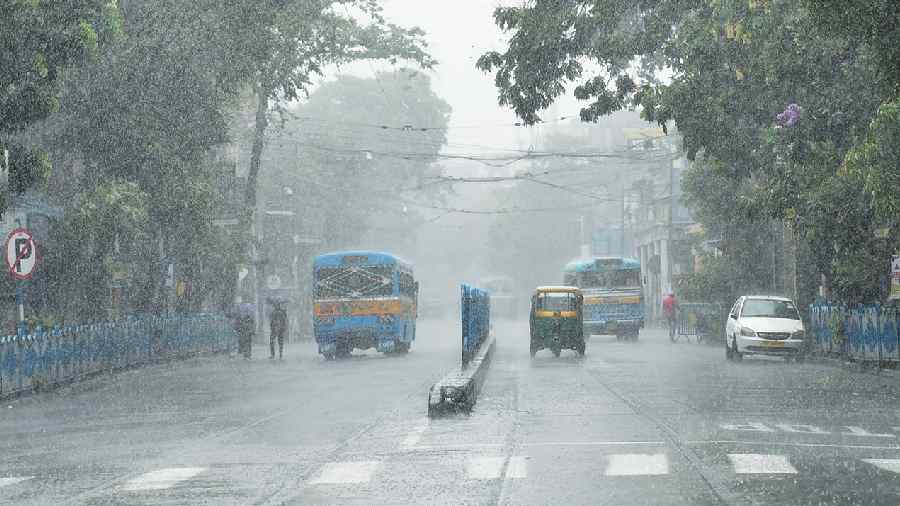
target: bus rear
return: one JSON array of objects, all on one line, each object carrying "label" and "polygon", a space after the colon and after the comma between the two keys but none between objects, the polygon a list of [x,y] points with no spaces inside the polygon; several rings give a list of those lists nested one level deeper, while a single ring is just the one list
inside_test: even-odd
[{"label": "bus rear", "polygon": [[407,353],[415,335],[416,298],[417,286],[410,266],[390,254],[373,252],[345,252],[317,256],[314,263],[314,332],[320,353],[327,358],[343,357],[349,355],[352,350],[373,348],[384,353]]},{"label": "bus rear", "polygon": [[600,334],[615,335],[619,338],[636,339],[644,323],[644,314],[641,284],[640,263],[635,259],[616,257],[599,257],[591,259],[573,262],[566,266],[564,283],[580,287],[584,295],[584,320],[585,334]]}]

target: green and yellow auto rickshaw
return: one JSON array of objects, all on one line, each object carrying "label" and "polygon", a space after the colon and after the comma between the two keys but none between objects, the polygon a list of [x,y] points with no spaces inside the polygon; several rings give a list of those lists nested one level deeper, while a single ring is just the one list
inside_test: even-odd
[{"label": "green and yellow auto rickshaw", "polygon": [[568,286],[543,286],[537,288],[532,296],[532,302],[530,316],[530,353],[533,358],[538,351],[549,348],[557,358],[562,349],[571,349],[580,355],[584,355],[586,344],[583,328],[583,296],[579,288]]}]

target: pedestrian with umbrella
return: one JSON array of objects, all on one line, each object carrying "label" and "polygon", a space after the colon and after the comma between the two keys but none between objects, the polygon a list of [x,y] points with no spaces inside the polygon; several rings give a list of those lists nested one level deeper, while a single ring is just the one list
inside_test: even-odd
[{"label": "pedestrian with umbrella", "polygon": [[242,303],[238,305],[236,328],[238,335],[239,343],[238,341],[239,353],[243,355],[246,360],[250,360],[252,349],[252,340],[255,329],[255,321],[256,305],[251,303]]}]

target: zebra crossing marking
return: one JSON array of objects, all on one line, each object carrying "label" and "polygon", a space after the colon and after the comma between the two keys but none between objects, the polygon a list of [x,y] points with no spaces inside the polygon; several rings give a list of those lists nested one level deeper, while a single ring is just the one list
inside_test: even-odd
[{"label": "zebra crossing marking", "polygon": [[881,469],[896,473],[900,473],[900,459],[861,459],[867,463],[873,465]]},{"label": "zebra crossing marking", "polygon": [[380,465],[380,461],[350,461],[346,462],[332,462],[324,465],[317,476],[309,482],[311,484],[343,484],[368,483]]},{"label": "zebra crossing marking", "polygon": [[145,473],[130,480],[121,488],[126,491],[162,490],[170,488],[207,470],[203,467],[181,467],[179,468],[169,468],[161,469]]},{"label": "zebra crossing marking", "polygon": [[34,478],[34,476],[25,476],[21,477],[0,477],[0,488],[1,488],[25,481],[27,481]]},{"label": "zebra crossing marking", "polygon": [[668,459],[666,454],[661,453],[657,454],[612,454],[608,456],[607,466],[604,474],[607,476],[630,476],[653,475],[664,475],[669,473]]},{"label": "zebra crossing marking", "polygon": [[784,455],[766,454],[728,454],[728,457],[731,462],[735,472],[738,474],[798,474],[797,470]]}]

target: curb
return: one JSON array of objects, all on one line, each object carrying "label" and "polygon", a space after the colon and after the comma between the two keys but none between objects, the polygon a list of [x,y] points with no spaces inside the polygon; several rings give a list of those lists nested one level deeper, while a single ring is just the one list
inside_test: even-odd
[{"label": "curb", "polygon": [[860,362],[851,360],[831,357],[815,356],[807,356],[807,360],[825,365],[847,369],[852,371],[900,380],[900,370],[883,368],[871,363]]},{"label": "curb", "polygon": [[496,340],[492,337],[482,347],[466,368],[461,368],[450,373],[431,387],[428,398],[428,418],[435,418],[447,413],[463,412],[470,413],[475,405],[490,366],[491,361],[496,345]]}]

